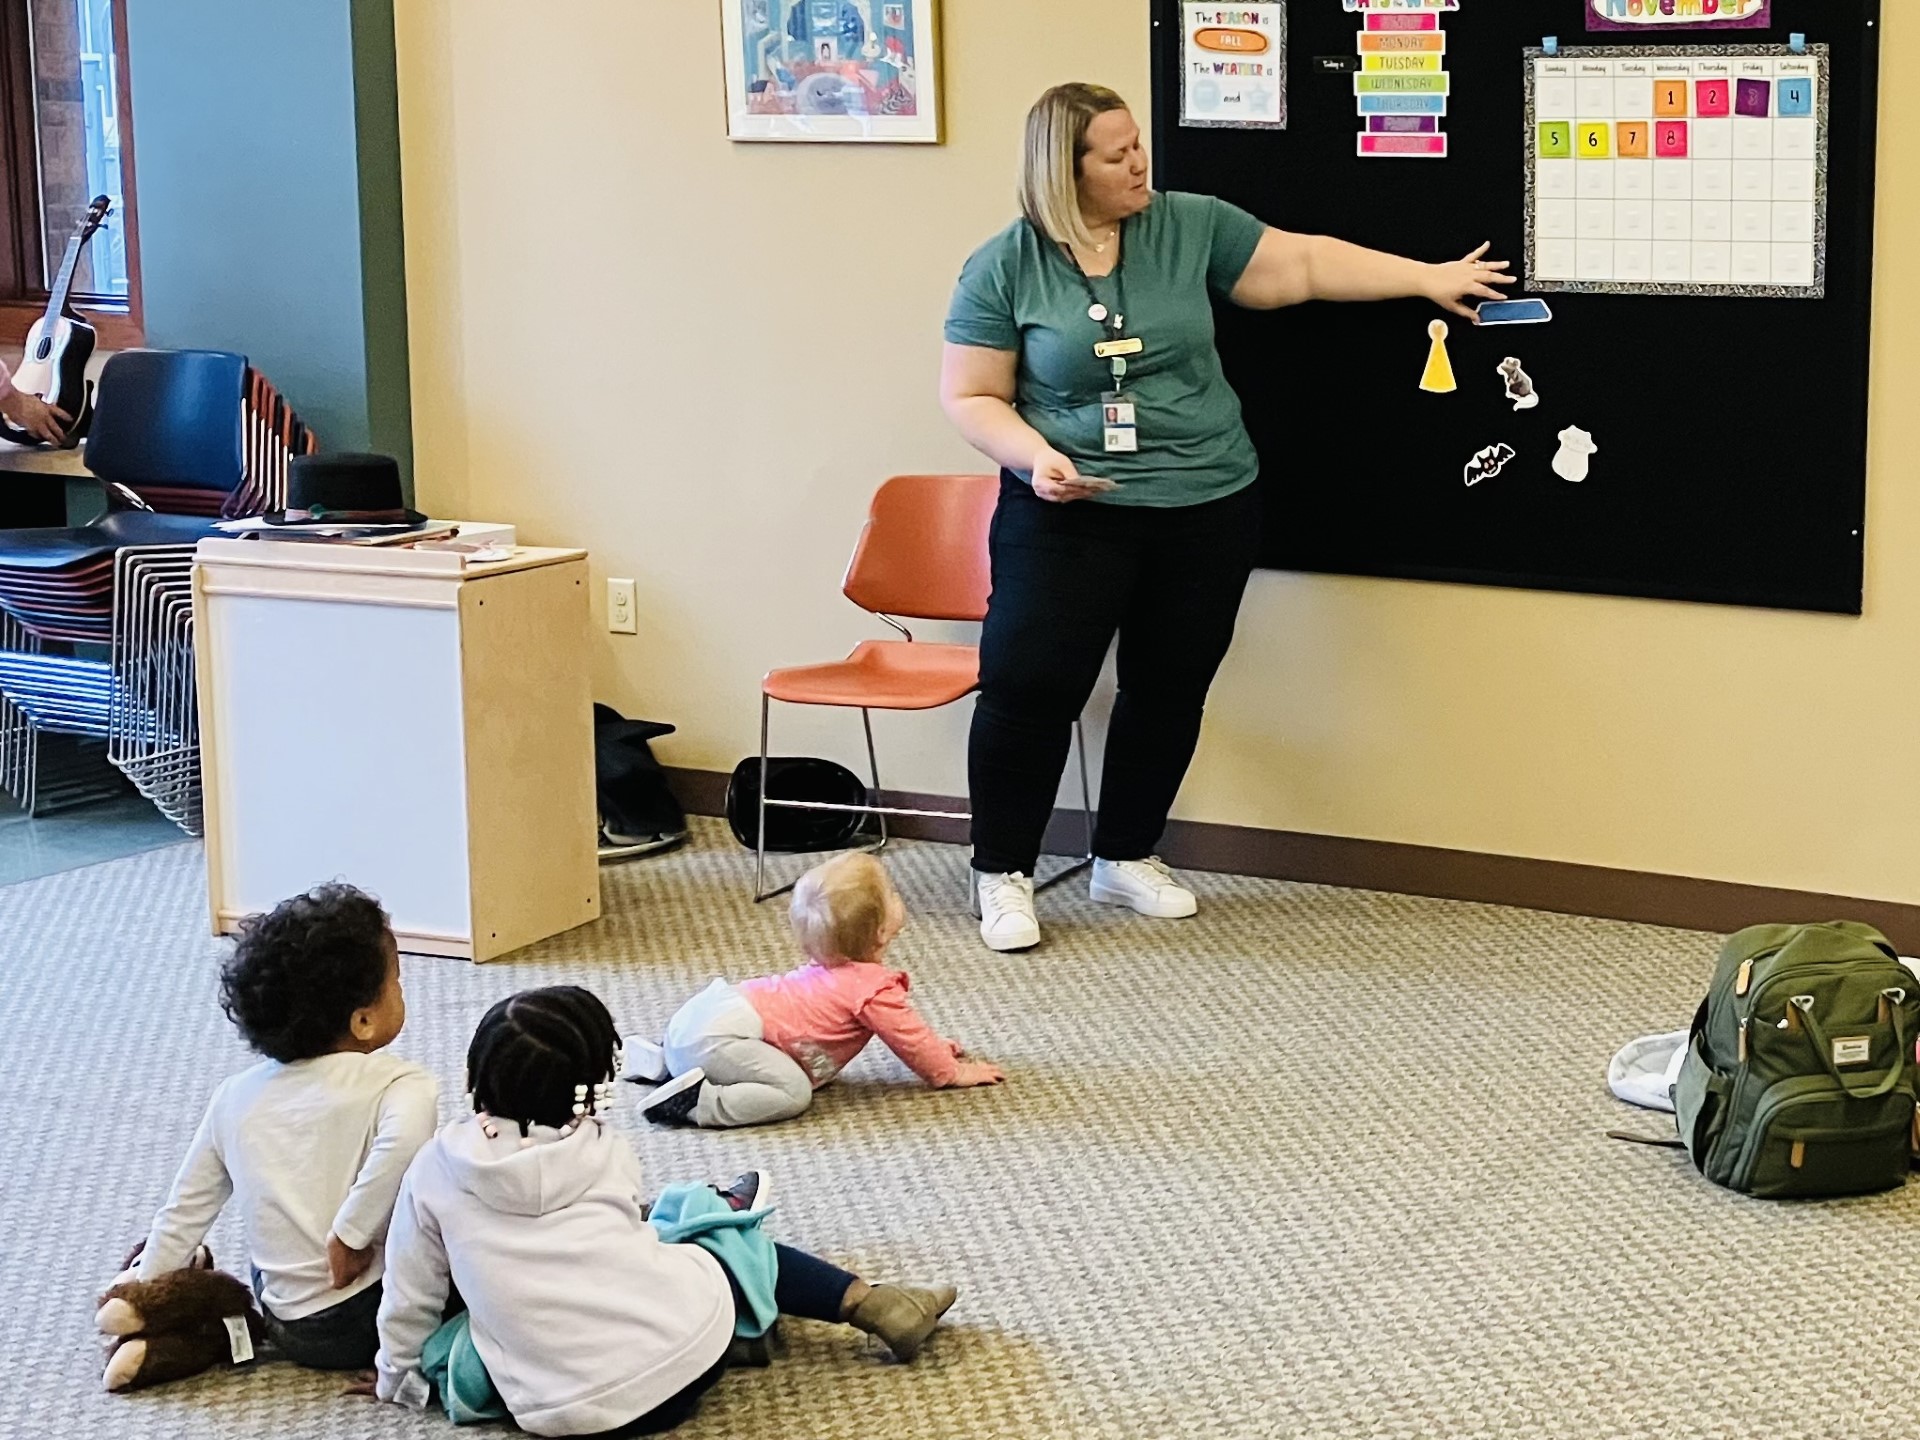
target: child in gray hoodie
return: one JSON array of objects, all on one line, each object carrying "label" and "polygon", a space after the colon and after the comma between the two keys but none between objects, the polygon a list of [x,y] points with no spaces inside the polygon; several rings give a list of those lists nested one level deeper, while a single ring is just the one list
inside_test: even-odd
[{"label": "child in gray hoodie", "polygon": [[[443,1128],[417,1155],[401,1188],[389,1237],[375,1390],[380,1399],[424,1407],[432,1390],[421,1368],[421,1353],[456,1288],[468,1308],[471,1342],[512,1418],[530,1434],[655,1433],[689,1417],[725,1367],[738,1316],[749,1309],[739,1281],[716,1256],[695,1244],[667,1244],[648,1222],[640,1164],[626,1139],[601,1123],[621,1069],[618,1033],[604,1003],[579,987],[553,987],[520,993],[496,1004],[483,1018],[468,1052],[468,1078],[476,1114]],[[852,1325],[879,1337],[902,1359],[912,1359],[956,1297],[955,1289],[872,1285],[811,1255],[780,1245],[773,1298],[780,1313]]]}]

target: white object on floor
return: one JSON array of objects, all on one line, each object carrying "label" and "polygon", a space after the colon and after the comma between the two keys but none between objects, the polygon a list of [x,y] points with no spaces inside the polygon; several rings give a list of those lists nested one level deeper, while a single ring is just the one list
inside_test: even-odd
[{"label": "white object on floor", "polygon": [[984,873],[975,876],[976,907],[981,919],[980,931],[983,942],[994,951],[1008,952],[1031,948],[1039,943],[1041,935],[1034,909],[1034,886],[1031,878],[1018,872]]},{"label": "white object on floor", "polygon": [[661,1083],[670,1077],[663,1047],[655,1041],[637,1036],[625,1036],[621,1041],[624,1064],[621,1078],[625,1080],[653,1084]]},{"label": "white object on floor", "polygon": [[1125,906],[1140,914],[1155,918],[1187,918],[1197,913],[1197,897],[1176,881],[1168,867],[1156,857],[1141,860],[1115,861],[1096,858],[1090,883],[1090,897],[1100,903]]},{"label": "white object on floor", "polygon": [[1608,1087],[1617,1098],[1643,1108],[1674,1112],[1671,1091],[1687,1052],[1690,1031],[1681,1030],[1642,1037],[1628,1043],[1611,1059],[1608,1068]]}]

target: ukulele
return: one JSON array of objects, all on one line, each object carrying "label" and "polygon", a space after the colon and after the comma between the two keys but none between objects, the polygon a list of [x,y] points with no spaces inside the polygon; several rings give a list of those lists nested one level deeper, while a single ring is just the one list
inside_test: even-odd
[{"label": "ukulele", "polygon": [[[112,207],[108,196],[96,196],[71,236],[44,315],[34,322],[25,342],[23,361],[13,373],[13,385],[74,417],[62,445],[69,448],[87,433],[92,416],[94,386],[84,373],[96,347],[96,330],[70,306],[69,297],[78,260],[87,242],[100,227]],[[0,416],[0,436],[16,444],[33,446],[45,443]]]}]

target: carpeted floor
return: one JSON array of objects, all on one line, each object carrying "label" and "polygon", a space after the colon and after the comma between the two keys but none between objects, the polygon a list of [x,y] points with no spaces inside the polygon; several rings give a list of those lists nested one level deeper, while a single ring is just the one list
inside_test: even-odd
[{"label": "carpeted floor", "polygon": [[[981,1092],[928,1093],[890,1055],[870,1052],[799,1121],[762,1131],[636,1134],[654,1183],[767,1166],[783,1191],[777,1233],[877,1277],[950,1278],[962,1288],[950,1325],[909,1368],[850,1331],[796,1323],[785,1361],[727,1377],[684,1436],[863,1440],[980,1437],[1822,1437],[1887,1440],[1916,1433],[1903,1356],[1916,1277],[1912,1194],[1811,1206],[1748,1201],[1705,1185],[1672,1154],[1605,1140],[1608,1125],[1671,1123],[1617,1106],[1603,1088],[1604,1061],[1623,1038],[1684,1023],[1705,980],[1712,937],[1485,907],[1204,875],[1197,921],[1144,922],[1061,891],[1043,901],[1049,944],[1023,957],[984,952],[965,914],[957,851],[909,846],[893,862],[916,918],[897,951],[930,1018],[1008,1068],[1008,1085]],[[0,1120],[0,1347],[13,1372],[0,1397],[0,1437],[405,1437],[448,1434],[446,1421],[337,1397],[338,1381],[274,1363],[119,1399],[99,1394],[91,1296],[150,1218],[213,1082],[246,1059],[217,1009],[198,846],[181,846],[0,890],[0,987],[10,1102]],[[492,967],[410,958],[404,969],[411,1018],[397,1048],[439,1072],[451,1114],[466,1037],[485,1005],[516,987],[565,980],[594,986],[631,1028],[652,1029],[712,973],[751,974],[788,963],[782,913],[745,903],[746,860],[705,824],[696,849],[607,871],[607,920]],[[223,1262],[241,1259],[236,1230],[224,1219],[211,1239]]]}]

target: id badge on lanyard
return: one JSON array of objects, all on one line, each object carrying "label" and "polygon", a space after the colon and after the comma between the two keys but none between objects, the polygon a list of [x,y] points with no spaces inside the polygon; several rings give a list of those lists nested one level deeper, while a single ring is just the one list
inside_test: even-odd
[{"label": "id badge on lanyard", "polygon": [[1109,454],[1138,452],[1137,408],[1131,396],[1117,389],[1105,392],[1102,397],[1105,451]]}]

